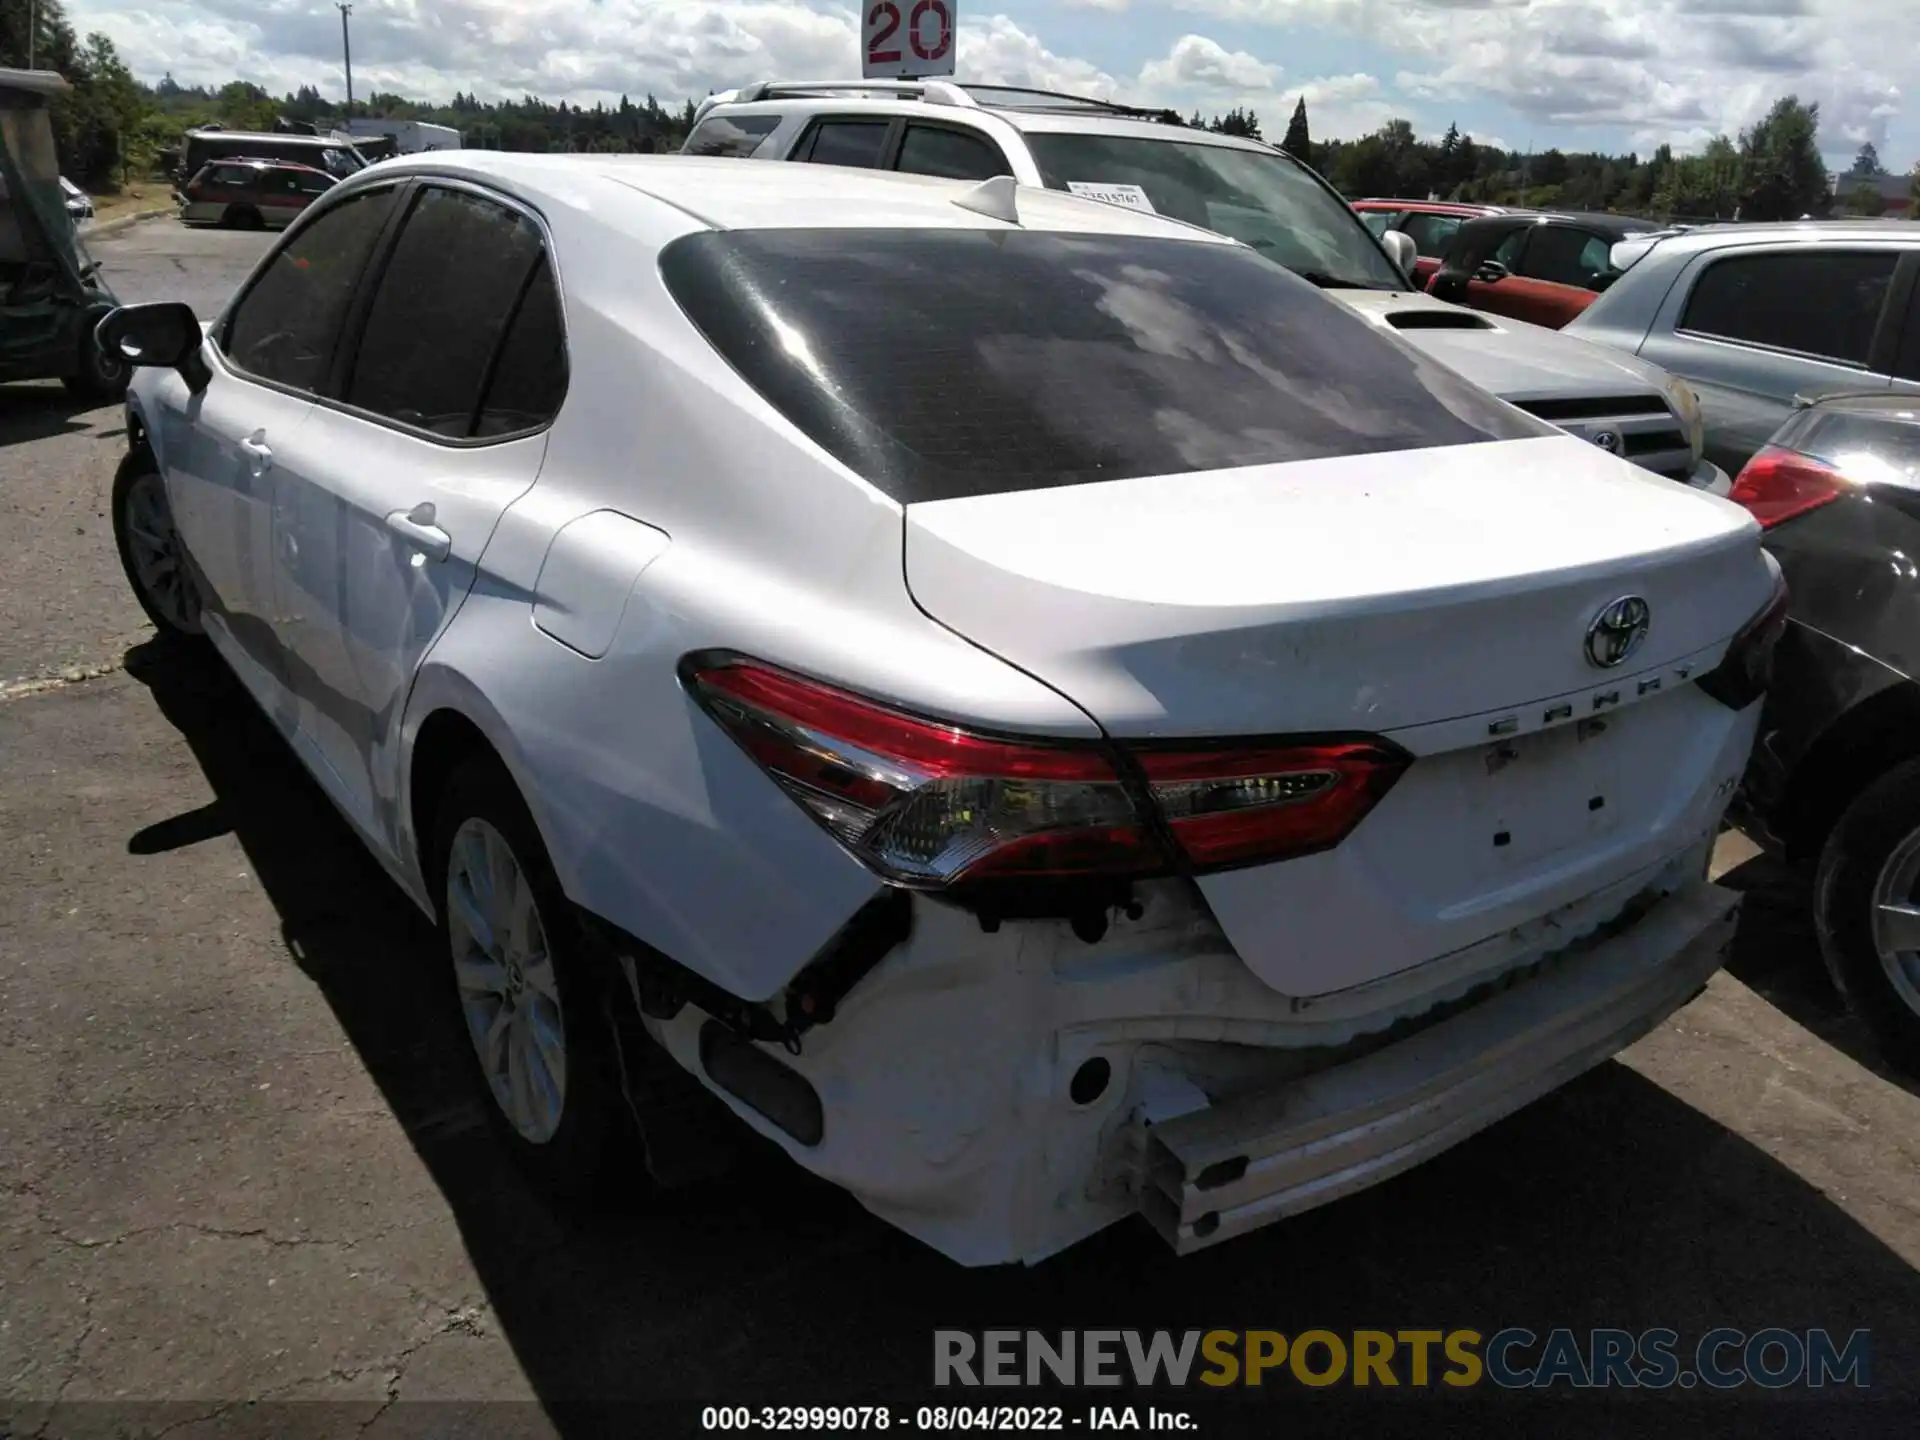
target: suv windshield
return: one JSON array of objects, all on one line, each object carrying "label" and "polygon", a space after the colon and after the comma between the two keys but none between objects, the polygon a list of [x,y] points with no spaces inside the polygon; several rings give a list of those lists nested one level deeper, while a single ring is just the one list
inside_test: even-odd
[{"label": "suv windshield", "polygon": [[1351,210],[1320,185],[1312,175],[1283,154],[1190,141],[1095,134],[1028,132],[1025,138],[1047,186],[1066,190],[1077,184],[1137,187],[1160,214],[1205,227],[1250,245],[1270,259],[1323,286],[1404,290],[1408,286]]},{"label": "suv windshield", "polygon": [[900,503],[1553,434],[1553,430],[1496,400],[1254,253],[1215,241],[955,228],[923,230],[831,229],[703,232],[675,240],[661,253],[662,278],[686,314],[745,381],[814,441]]}]

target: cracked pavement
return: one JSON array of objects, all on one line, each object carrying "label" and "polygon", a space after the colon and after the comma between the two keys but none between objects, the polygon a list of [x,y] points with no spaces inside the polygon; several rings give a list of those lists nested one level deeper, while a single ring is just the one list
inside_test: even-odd
[{"label": "cracked pavement", "polygon": [[[1181,1262],[1139,1225],[1120,1226],[1034,1271],[961,1272],[784,1163],[759,1161],[719,1185],[566,1217],[527,1192],[486,1133],[428,933],[229,678],[158,655],[114,561],[103,502],[121,446],[118,411],[73,412],[55,387],[0,390],[0,1116],[0,1435],[592,1433],[608,1418],[576,1401],[656,1407],[611,1413],[624,1434],[688,1433],[702,1404],[931,1401],[934,1327],[1424,1327],[1808,1327],[1874,1331],[1873,1389],[1827,1427],[1853,1430],[1909,1412],[1920,1386],[1920,1088],[1884,1074],[1820,973],[1797,884],[1729,836],[1720,863],[1750,895],[1735,960],[1704,996],[1624,1056],[1439,1159],[1371,1192]],[[99,245],[127,299],[187,295],[209,310],[263,238],[190,233],[162,221]],[[1269,1427],[1276,1402],[1300,1429],[1299,1391],[1221,1397],[1216,1434]],[[1364,1391],[1313,1391],[1322,1422],[1372,1432],[1383,1412]],[[1691,1429],[1751,1434],[1768,1407],[1727,1399],[1685,1411]],[[1583,1410],[1557,1404],[1555,1434]]]}]

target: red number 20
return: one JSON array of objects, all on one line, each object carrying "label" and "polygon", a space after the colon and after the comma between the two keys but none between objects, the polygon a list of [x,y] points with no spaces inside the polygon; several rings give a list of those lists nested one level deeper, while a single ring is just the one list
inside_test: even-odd
[{"label": "red number 20", "polygon": [[[908,38],[915,55],[922,60],[932,60],[944,57],[951,46],[951,13],[944,0],[918,0],[911,12],[908,24]],[[928,12],[934,15],[938,25],[935,41],[931,48],[924,47],[921,38],[921,20]]]},{"label": "red number 20", "polygon": [[881,0],[869,10],[868,19],[870,24],[878,20],[882,26],[873,36],[869,46],[869,59],[873,64],[896,63],[902,59],[900,50],[879,48],[895,35],[900,25],[900,14],[898,8],[889,0]]}]

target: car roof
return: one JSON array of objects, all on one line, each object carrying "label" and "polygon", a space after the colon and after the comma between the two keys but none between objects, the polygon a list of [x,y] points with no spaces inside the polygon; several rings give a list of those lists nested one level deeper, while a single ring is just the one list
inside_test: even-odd
[{"label": "car roof", "polygon": [[1910,393],[1859,390],[1855,391],[1842,391],[1811,397],[1800,408],[1856,413],[1896,422],[1920,423],[1920,397]]},{"label": "car roof", "polygon": [[1860,239],[1920,240],[1920,221],[1890,218],[1783,222],[1722,222],[1691,227],[1660,238],[1657,248],[1660,253],[1673,254],[1750,244],[1795,241],[1812,244]]},{"label": "car roof", "polygon": [[729,113],[767,113],[832,112],[836,114],[913,115],[964,123],[971,116],[990,115],[1024,133],[1095,134],[1206,145],[1272,154],[1280,148],[1264,142],[1189,126],[1156,117],[1171,113],[1041,90],[935,82],[832,81],[828,82],[769,82],[710,97],[698,111],[700,118],[723,108]]},{"label": "car roof", "polygon": [[1006,222],[954,203],[990,186],[1014,192],[1019,228],[1074,233],[1126,234],[1230,245],[1239,243],[1197,226],[1116,205],[1003,180],[984,184],[839,166],[754,164],[737,159],[675,155],[565,155],[453,149],[396,157],[343,183],[347,187],[386,182],[396,175],[440,175],[492,184],[541,210],[589,209],[602,222],[634,234],[657,233],[656,214],[638,198],[650,195],[707,229],[841,228],[1006,228]]}]

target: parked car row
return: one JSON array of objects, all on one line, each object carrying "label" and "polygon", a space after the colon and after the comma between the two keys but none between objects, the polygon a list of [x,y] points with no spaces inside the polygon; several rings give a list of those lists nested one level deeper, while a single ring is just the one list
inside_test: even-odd
[{"label": "parked car row", "polygon": [[[1371,1185],[1474,1133],[1632,1041],[1693,997],[1724,960],[1739,901],[1707,873],[1734,792],[1784,846],[1818,850],[1834,968],[1895,1045],[1920,1013],[1920,774],[1879,727],[1915,706],[1887,553],[1916,469],[1907,410],[1882,400],[1812,404],[1731,482],[1710,463],[1695,391],[1635,354],[1418,294],[1410,237],[1369,227],[1310,170],[1272,149],[1078,98],[930,81],[752,86],[703,104],[683,157],[561,157],[458,151],[383,161],[314,197],[210,324],[178,304],[116,309],[98,342],[137,369],[112,514],[128,583],[165,638],[225,662],[438,934],[449,991],[501,1141],[558,1194],[624,1183],[629,1148],[660,1182],[709,1168],[726,1114],[962,1264],[1036,1261],[1133,1214],[1186,1253]],[[1791,621],[1783,571],[1839,609]],[[1828,625],[1858,672],[1822,692]]]}]

